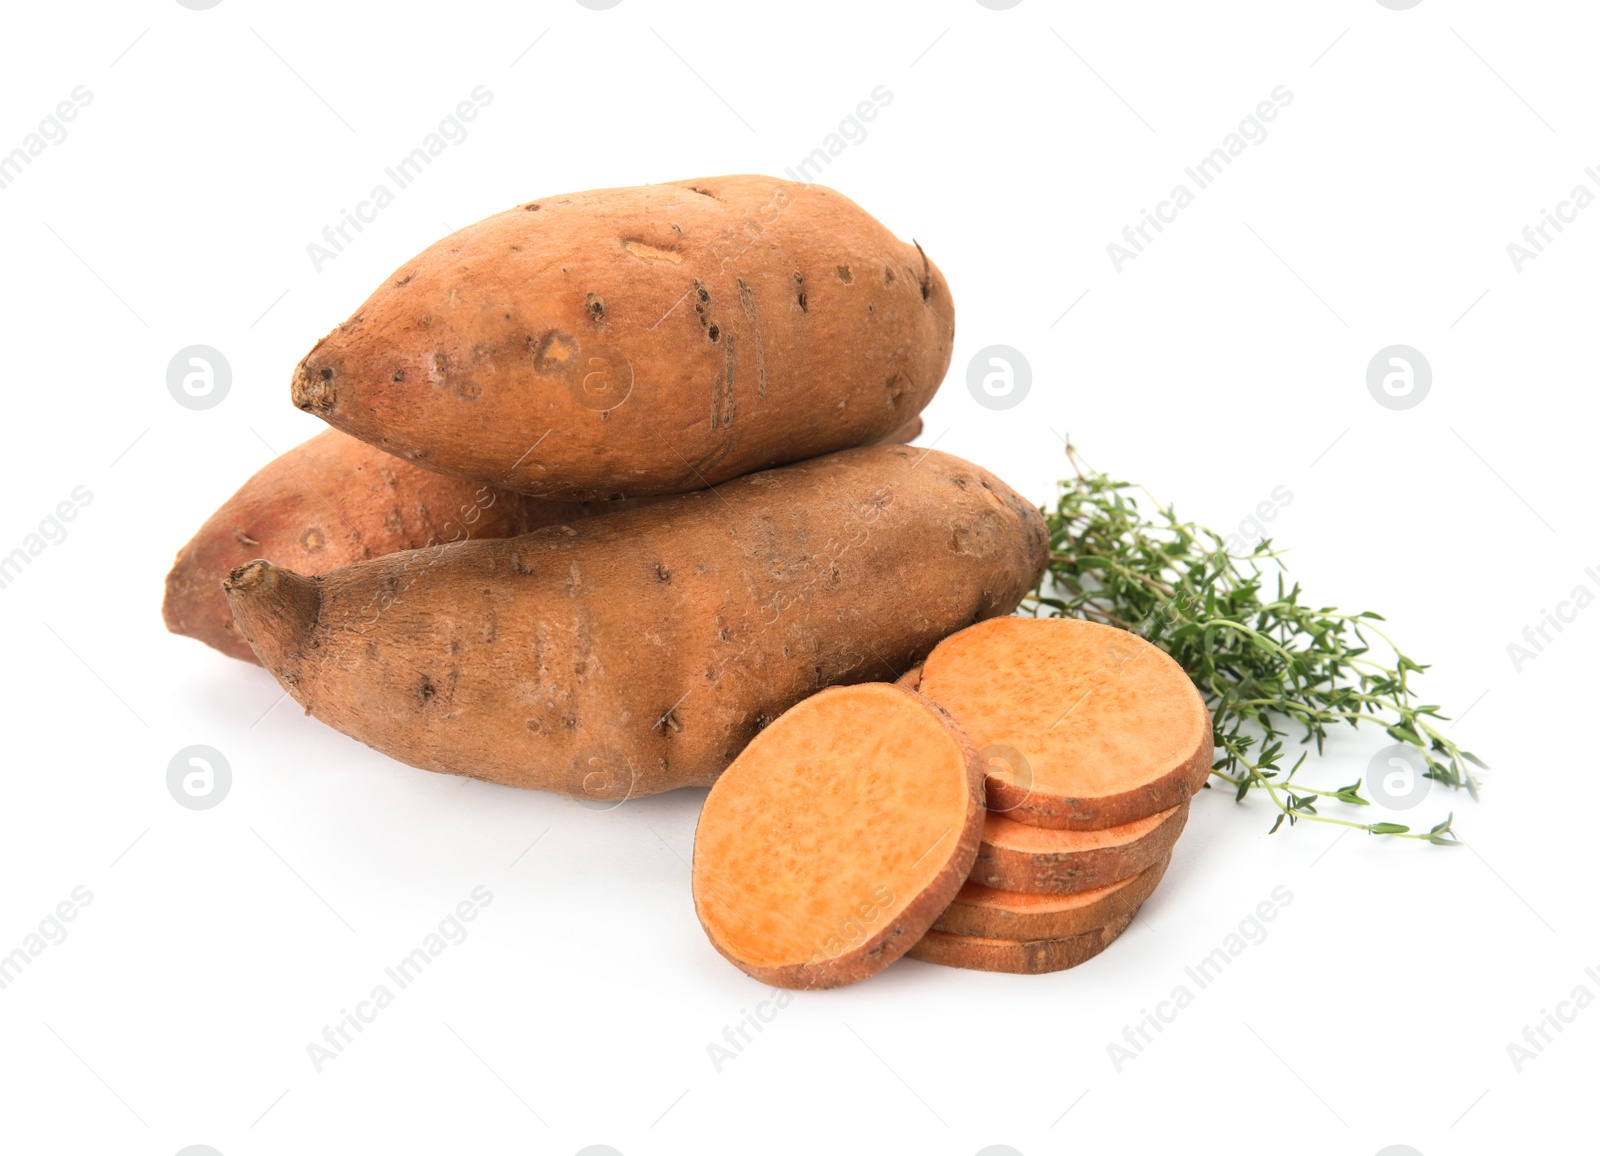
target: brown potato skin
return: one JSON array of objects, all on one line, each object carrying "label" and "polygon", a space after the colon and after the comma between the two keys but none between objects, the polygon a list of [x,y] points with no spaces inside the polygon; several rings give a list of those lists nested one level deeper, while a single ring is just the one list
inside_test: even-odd
[{"label": "brown potato skin", "polygon": [[[326,430],[268,463],[210,517],[179,553],[167,577],[162,611],[167,630],[199,640],[229,656],[259,665],[259,660],[235,627],[222,584],[232,570],[262,556],[301,573],[314,574],[385,554],[471,538],[502,538],[651,501],[576,503],[543,500],[426,471],[335,430]],[[922,432],[920,416],[889,435],[885,442],[908,443]]]},{"label": "brown potato skin", "polygon": [[162,614],[168,631],[194,638],[230,656],[254,663],[259,661],[235,625],[222,586],[232,569],[263,556],[302,573],[321,573],[368,558],[469,538],[503,538],[600,512],[578,503],[548,502],[423,470],[334,430],[327,430],[269,462],[222,505],[180,551],[166,580]]},{"label": "brown potato skin", "polygon": [[949,455],[895,445],[854,449],[738,479],[716,489],[500,541],[469,541],[441,550],[404,552],[308,578],[261,562],[241,568],[228,580],[232,613],[263,662],[309,714],[412,766],[612,802],[680,787],[710,784],[760,729],[790,706],[825,686],[895,678],[954,629],[1014,609],[1045,567],[1047,536],[1039,511],[986,471]]},{"label": "brown potato skin", "polygon": [[295,404],[360,439],[436,471],[545,497],[578,500],[692,491],[758,470],[880,440],[923,410],[948,369],[954,334],[953,302],[943,277],[917,246],[901,242],[863,210],[832,189],[759,176],[730,176],[551,197],[498,214],[446,237],[404,265],[343,324],[316,345],[295,370],[291,390]]}]

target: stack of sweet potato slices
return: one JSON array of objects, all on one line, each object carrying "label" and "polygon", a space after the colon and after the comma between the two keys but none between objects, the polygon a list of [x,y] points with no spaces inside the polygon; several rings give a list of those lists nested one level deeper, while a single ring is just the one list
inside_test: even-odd
[{"label": "stack of sweet potato slices", "polygon": [[1071,968],[1101,952],[1120,934],[1161,879],[1187,818],[1190,797],[1206,783],[1212,759],[1211,720],[1199,693],[1178,664],[1159,648],[1121,629],[1074,619],[1012,617],[986,621],[949,637],[899,683],[944,708],[978,750],[984,766],[987,812],[973,869],[956,899],[908,953],[911,957],[954,966],[1030,974]]},{"label": "stack of sweet potato slices", "polygon": [[1072,967],[1100,953],[1125,929],[1162,878],[1187,817],[1190,798],[1210,774],[1211,718],[1189,677],[1164,651],[1125,631],[1072,619],[996,618],[951,635],[899,683],[834,687],[797,704],[756,737],[713,786],[697,827],[693,868],[695,907],[711,941],[726,958],[765,983],[798,988],[830,987],[867,978],[903,955],[952,966],[1034,975]]}]

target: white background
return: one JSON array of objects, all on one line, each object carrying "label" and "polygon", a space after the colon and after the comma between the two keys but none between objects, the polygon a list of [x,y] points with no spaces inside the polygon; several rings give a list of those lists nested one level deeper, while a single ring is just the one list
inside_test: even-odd
[{"label": "white background", "polygon": [[[1596,207],[1517,272],[1505,248],[1600,164],[1593,14],[1583,5],[1284,3],[980,6],[975,0],[785,5],[634,0],[597,12],[569,0],[439,6],[232,0],[198,13],[169,0],[7,7],[0,151],[8,151],[79,84],[93,102],[0,196],[7,381],[1,554],[81,485],[94,500],[0,597],[8,750],[0,815],[0,952],[11,950],[79,885],[94,899],[0,997],[0,1149],[168,1154],[202,1142],[228,1155],[367,1151],[618,1152],[1154,1151],[1498,1153],[1561,1135],[1593,1096],[1600,1011],[1590,1007],[1517,1073],[1506,1047],[1600,966],[1590,817],[1596,607],[1518,673],[1506,646],[1600,567],[1593,509]],[[265,673],[163,632],[158,606],[171,555],[249,473],[321,427],[288,404],[291,367],[392,269],[449,230],[540,194],[795,165],[881,84],[893,101],[823,177],[939,261],[958,300],[956,359],[921,440],[983,463],[1041,502],[1064,471],[1061,436],[1195,518],[1229,531],[1280,484],[1294,495],[1271,528],[1313,601],[1380,610],[1429,673],[1424,698],[1466,715],[1451,732],[1492,764],[1480,804],[1439,788],[1402,822],[1455,817],[1467,847],[1445,850],[1304,826],[1269,837],[1265,801],[1202,795],[1166,880],[1122,941],[1082,969],[1034,979],[901,964],[855,988],[803,995],[718,1073],[706,1047],[769,994],[716,956],[693,919],[687,863],[701,792],[680,792],[607,811],[403,767],[301,715]],[[305,248],[480,84],[494,101],[446,154],[320,273]],[[305,1049],[480,884],[494,900],[440,960],[319,1075]],[[1253,146],[1120,273],[1105,249],[1280,84],[1294,99]],[[1280,884],[1294,902],[1139,1058],[1116,1071],[1106,1049]],[[966,361],[994,342],[1021,349],[1035,372],[1031,396],[1006,413],[981,408],[963,387]],[[1366,392],[1368,359],[1396,341],[1424,351],[1435,377],[1423,405],[1393,413]],[[193,342],[223,350],[235,377],[222,405],[193,413],[167,394],[167,361]],[[194,742],[224,751],[235,781],[219,807],[190,812],[167,795],[167,761]],[[1342,739],[1310,775],[1330,787],[1358,777],[1384,738]]]}]

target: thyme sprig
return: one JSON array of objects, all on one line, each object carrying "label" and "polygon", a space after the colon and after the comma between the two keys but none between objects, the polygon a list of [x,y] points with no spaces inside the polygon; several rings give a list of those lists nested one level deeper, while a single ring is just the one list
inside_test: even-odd
[{"label": "thyme sprig", "polygon": [[1254,788],[1267,794],[1278,813],[1270,831],[1307,820],[1444,845],[1454,844],[1453,813],[1424,832],[1394,822],[1360,822],[1319,812],[1323,804],[1370,805],[1360,781],[1330,790],[1296,781],[1310,751],[1303,751],[1285,771],[1286,742],[1298,729],[1300,742],[1322,753],[1329,732],[1339,726],[1380,725],[1390,737],[1419,751],[1426,763],[1426,777],[1477,796],[1478,783],[1470,768],[1487,766],[1433,725],[1448,721],[1438,706],[1417,701],[1410,682],[1428,668],[1403,653],[1378,625],[1382,617],[1370,611],[1354,614],[1304,603],[1299,582],[1290,583],[1270,539],[1260,540],[1248,553],[1231,553],[1223,535],[1186,521],[1142,491],[1156,512],[1147,516],[1134,485],[1112,479],[1086,465],[1069,444],[1074,476],[1060,483],[1054,510],[1044,510],[1051,537],[1048,570],[1023,609],[1038,616],[1072,615],[1131,630],[1169,652],[1192,677],[1212,712],[1216,757],[1212,775],[1232,787],[1239,802]]}]

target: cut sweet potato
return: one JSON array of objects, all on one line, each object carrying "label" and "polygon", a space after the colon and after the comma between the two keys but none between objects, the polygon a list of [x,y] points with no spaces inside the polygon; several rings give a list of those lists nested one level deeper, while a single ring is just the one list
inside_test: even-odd
[{"label": "cut sweet potato", "polygon": [[1187,800],[1208,778],[1212,756],[1212,720],[1197,690],[1183,669],[1164,651],[1127,631],[1075,619],[1010,617],[974,625],[942,641],[925,660],[919,691],[948,709],[986,758],[988,807],[1036,826],[1091,831],[1118,826],[1167,810]]},{"label": "cut sweet potato", "polygon": [[895,681],[895,685],[914,691],[919,690],[922,668],[920,664],[909,670]]},{"label": "cut sweet potato", "polygon": [[788,710],[753,739],[710,790],[696,830],[692,875],[696,911],[714,947],[738,967],[764,983],[790,988],[827,988],[858,981],[888,966],[922,936],[959,890],[975,858],[982,821],[982,772],[975,752],[946,714],[914,693],[881,682],[823,690]]},{"label": "cut sweet potato", "polygon": [[1020,823],[991,811],[986,815],[979,852],[970,879],[999,890],[1030,893],[1067,894],[1103,887],[1139,874],[1168,856],[1187,819],[1188,802],[1164,812],[1117,827],[1093,831],[1054,830]]},{"label": "cut sweet potato", "polygon": [[1011,940],[1059,939],[1089,933],[1138,908],[1158,885],[1170,860],[1170,855],[1133,877],[1102,887],[1065,895],[1035,894],[998,890],[969,880],[952,903],[933,925],[934,930],[958,935]]},{"label": "cut sweet potato", "polygon": [[1061,938],[1021,941],[960,935],[930,930],[906,953],[912,958],[947,966],[1016,974],[1040,974],[1068,969],[1093,958],[1111,944],[1131,922],[1134,912],[1130,910],[1104,926],[1079,935]]}]

